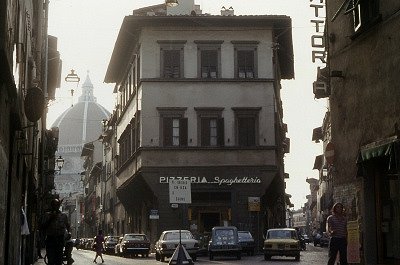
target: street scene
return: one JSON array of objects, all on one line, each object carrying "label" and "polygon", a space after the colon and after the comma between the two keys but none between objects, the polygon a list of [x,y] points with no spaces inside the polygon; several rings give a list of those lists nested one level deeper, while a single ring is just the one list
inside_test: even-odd
[{"label": "street scene", "polygon": [[[221,265],[242,264],[275,264],[286,265],[293,264],[293,258],[281,257],[272,258],[271,261],[265,261],[262,255],[256,254],[253,256],[244,256],[240,261],[228,256],[226,257],[220,257],[210,261],[207,256],[199,256],[195,264],[201,264],[208,265],[217,264]],[[164,262],[156,261],[155,259],[154,252],[147,258],[140,257],[130,258],[119,257],[114,255],[104,255],[104,264],[121,265],[130,264],[134,265],[159,264],[168,264],[169,260]],[[308,245],[306,251],[302,251],[300,261],[295,264],[326,264],[328,254],[327,253],[327,248],[314,247],[313,245]],[[89,250],[79,250],[73,249],[72,255],[76,264],[84,264],[93,263],[94,252]],[[45,264],[42,259],[35,264],[40,265]]]},{"label": "street scene", "polygon": [[322,264],[400,265],[400,33],[400,1],[352,0],[209,0],[8,0],[0,2],[0,215],[0,265],[77,265],[89,263],[116,264]]}]

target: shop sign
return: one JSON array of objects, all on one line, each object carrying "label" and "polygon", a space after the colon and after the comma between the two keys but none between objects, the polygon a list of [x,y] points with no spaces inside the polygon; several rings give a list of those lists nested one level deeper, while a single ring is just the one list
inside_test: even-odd
[{"label": "shop sign", "polygon": [[226,178],[218,177],[218,176],[210,178],[204,177],[184,176],[174,177],[170,176],[172,177],[160,177],[159,179],[159,183],[161,184],[165,184],[170,183],[171,180],[184,180],[189,181],[193,184],[212,184],[222,186],[220,185],[225,185],[230,186],[234,184],[260,184],[262,183],[260,178],[258,177],[242,177]]},{"label": "shop sign", "polygon": [[170,179],[169,182],[169,191],[170,203],[172,204],[176,203],[179,204],[187,204],[191,203],[191,184],[190,180],[178,180]]},{"label": "shop sign", "polygon": [[260,210],[260,197],[248,197],[248,210],[252,212],[252,211],[255,212],[259,212]]},{"label": "shop sign", "polygon": [[325,0],[310,0],[311,4],[310,5],[314,12],[314,18],[310,21],[315,27],[315,33],[311,37],[311,45],[313,49],[312,52],[312,62],[314,63],[318,60],[323,63],[326,63],[325,40],[324,36],[325,18]]},{"label": "shop sign", "polygon": [[361,262],[360,255],[360,239],[359,232],[360,234],[358,221],[349,221],[347,225],[348,242],[347,247],[347,257],[348,263],[359,263]]},{"label": "shop sign", "polygon": [[151,209],[150,212],[149,219],[155,220],[160,218],[159,217],[158,210],[156,209]]}]

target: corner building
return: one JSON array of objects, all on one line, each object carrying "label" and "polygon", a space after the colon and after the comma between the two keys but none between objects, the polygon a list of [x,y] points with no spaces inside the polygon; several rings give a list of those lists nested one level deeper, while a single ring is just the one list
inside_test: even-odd
[{"label": "corner building", "polygon": [[[189,229],[195,234],[210,232],[213,226],[228,224],[237,226],[241,230],[250,230],[260,242],[265,229],[285,225],[285,192],[284,153],[289,151],[289,140],[286,135],[280,92],[280,80],[294,78],[291,20],[288,16],[235,16],[232,11],[217,16],[203,15],[199,7],[191,1],[181,1],[179,6],[171,8],[160,5],[134,10],[132,15],[125,17],[118,36],[105,78],[105,83],[114,83],[118,101],[114,112],[117,144],[116,166],[117,192],[118,202],[115,207],[116,233],[145,232],[154,243],[162,231],[169,229]],[[187,179],[191,181],[191,204],[181,205],[177,209],[172,208],[169,199],[169,184],[170,179]]]}]

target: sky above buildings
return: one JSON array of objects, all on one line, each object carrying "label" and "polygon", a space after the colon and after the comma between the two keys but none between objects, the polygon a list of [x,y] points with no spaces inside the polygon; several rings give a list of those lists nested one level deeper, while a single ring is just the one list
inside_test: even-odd
[{"label": "sky above buildings", "polygon": [[[315,100],[312,91],[312,83],[315,79],[318,64],[311,61],[311,35],[315,34],[315,28],[309,20],[315,19],[314,9],[310,8],[310,0],[195,0],[195,4],[199,4],[204,14],[219,15],[222,6],[228,8],[232,6],[236,15],[286,15],[292,18],[292,28],[294,52],[295,74],[295,80],[282,80],[282,97],[284,113],[283,121],[288,124],[288,136],[291,140],[290,153],[285,155],[285,172],[289,173],[290,177],[287,181],[286,192],[292,195],[291,201],[295,204],[295,209],[301,208],[306,201],[306,195],[310,193],[309,187],[306,182],[306,178],[318,178],[318,171],[312,170],[315,156],[322,154],[322,146],[311,141],[313,129],[322,125],[323,118],[327,109],[327,103],[326,99]],[[106,71],[123,18],[131,14],[134,9],[163,3],[163,0],[119,0],[115,1],[97,0],[51,0],[49,8],[49,34],[58,37],[58,47],[63,63],[61,88],[56,92],[56,100],[50,104],[48,115],[48,128],[59,115],[77,101],[81,93],[81,87],[88,72],[94,87],[94,94],[97,98],[97,102],[102,105],[111,112],[115,104],[115,97],[112,92],[114,84],[107,84],[103,83]],[[81,79],[80,84],[64,82],[64,78],[69,74],[73,68]],[[71,98],[71,88],[75,91]]]}]

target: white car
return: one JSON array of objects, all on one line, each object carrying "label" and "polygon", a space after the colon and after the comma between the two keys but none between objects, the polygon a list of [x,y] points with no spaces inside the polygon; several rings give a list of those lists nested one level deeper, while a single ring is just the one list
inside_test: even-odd
[{"label": "white car", "polygon": [[170,258],[179,244],[180,236],[182,244],[191,257],[194,262],[197,258],[197,253],[199,249],[199,244],[190,231],[186,230],[168,230],[163,232],[158,240],[155,245],[155,254],[156,260],[164,262],[166,257]]}]

